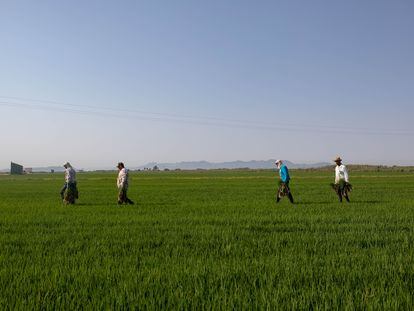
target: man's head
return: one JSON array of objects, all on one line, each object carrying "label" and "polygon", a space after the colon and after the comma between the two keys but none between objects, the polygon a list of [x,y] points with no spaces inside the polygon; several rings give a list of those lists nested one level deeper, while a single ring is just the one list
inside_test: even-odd
[{"label": "man's head", "polygon": [[124,162],[120,162],[117,164],[117,168],[120,170],[124,168],[125,167],[123,163]]},{"label": "man's head", "polygon": [[283,160],[277,160],[276,159],[275,164],[278,168],[280,168],[283,162],[281,161]]},{"label": "man's head", "polygon": [[338,157],[334,159],[334,161],[339,167],[341,165],[342,161],[342,160],[338,155]]},{"label": "man's head", "polygon": [[63,165],[63,167],[67,168],[66,169],[72,166],[70,164],[69,162],[65,162]]}]

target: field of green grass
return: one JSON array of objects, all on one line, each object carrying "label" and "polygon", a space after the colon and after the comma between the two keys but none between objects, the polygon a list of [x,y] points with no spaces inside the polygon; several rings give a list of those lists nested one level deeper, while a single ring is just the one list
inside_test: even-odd
[{"label": "field of green grass", "polygon": [[285,197],[278,205],[274,201],[277,183],[275,171],[220,171],[186,172],[165,172],[131,173],[130,197],[137,203],[133,206],[117,207],[116,173],[78,173],[79,201],[75,206],[65,206],[60,202],[59,192],[63,182],[63,174],[37,174],[22,176],[0,175],[0,309],[117,309],[121,308],[160,309],[364,309],[411,309],[414,303],[414,174],[405,172],[350,172],[354,191],[351,195],[351,204],[339,203],[329,184],[333,178],[333,172],[317,172],[292,171],[291,188],[297,204],[292,206]]}]

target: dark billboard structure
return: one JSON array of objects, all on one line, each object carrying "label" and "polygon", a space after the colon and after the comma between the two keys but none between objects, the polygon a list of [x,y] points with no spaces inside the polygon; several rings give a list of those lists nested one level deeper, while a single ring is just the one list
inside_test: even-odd
[{"label": "dark billboard structure", "polygon": [[11,162],[10,174],[15,175],[22,175],[23,173],[23,166],[15,163]]}]

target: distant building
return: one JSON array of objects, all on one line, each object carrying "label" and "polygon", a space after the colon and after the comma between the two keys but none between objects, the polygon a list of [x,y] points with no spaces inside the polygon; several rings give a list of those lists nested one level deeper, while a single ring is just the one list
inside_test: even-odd
[{"label": "distant building", "polygon": [[23,173],[23,166],[15,163],[11,162],[10,174],[15,175],[22,175]]},{"label": "distant building", "polygon": [[24,168],[24,173],[29,174],[33,173],[33,169],[31,168]]}]

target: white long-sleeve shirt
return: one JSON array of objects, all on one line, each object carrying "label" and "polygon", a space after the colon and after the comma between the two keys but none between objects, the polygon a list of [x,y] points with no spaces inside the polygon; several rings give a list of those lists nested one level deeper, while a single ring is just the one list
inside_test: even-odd
[{"label": "white long-sleeve shirt", "polygon": [[339,183],[340,180],[344,180],[345,182],[349,182],[349,178],[347,170],[345,165],[341,164],[340,166],[336,166],[335,169],[335,183]]},{"label": "white long-sleeve shirt", "polygon": [[117,186],[119,189],[122,188],[128,188],[128,177],[129,173],[127,169],[126,168],[122,168],[119,172],[117,180]]},{"label": "white long-sleeve shirt", "polygon": [[68,183],[72,183],[76,182],[76,171],[71,167],[69,167],[65,169],[65,182]]}]

